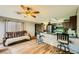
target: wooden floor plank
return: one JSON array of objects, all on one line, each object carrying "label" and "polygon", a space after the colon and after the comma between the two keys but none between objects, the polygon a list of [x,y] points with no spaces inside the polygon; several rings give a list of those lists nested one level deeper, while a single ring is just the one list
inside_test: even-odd
[{"label": "wooden floor plank", "polygon": [[[59,54],[59,51],[57,50],[60,50],[55,47],[45,43],[39,44],[35,41],[37,40],[32,40],[30,41],[29,41],[21,43],[15,45],[9,46],[7,47],[9,51],[9,53],[16,54]],[[5,54],[5,50],[3,53]]]}]

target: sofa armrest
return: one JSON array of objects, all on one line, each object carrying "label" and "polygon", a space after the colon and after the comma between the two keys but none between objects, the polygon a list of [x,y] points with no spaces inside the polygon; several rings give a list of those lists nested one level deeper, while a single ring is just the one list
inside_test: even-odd
[{"label": "sofa armrest", "polygon": [[26,33],[25,36],[29,36],[31,40],[31,35],[28,33]]}]

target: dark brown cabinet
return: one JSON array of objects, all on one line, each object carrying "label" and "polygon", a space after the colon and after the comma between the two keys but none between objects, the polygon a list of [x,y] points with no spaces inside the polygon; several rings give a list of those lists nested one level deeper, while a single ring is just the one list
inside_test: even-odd
[{"label": "dark brown cabinet", "polygon": [[76,30],[77,26],[77,16],[71,16],[70,19],[70,28]]}]

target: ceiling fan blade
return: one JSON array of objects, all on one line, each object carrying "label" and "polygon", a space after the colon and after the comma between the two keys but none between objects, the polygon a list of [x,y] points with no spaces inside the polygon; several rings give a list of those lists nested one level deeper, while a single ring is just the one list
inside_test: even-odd
[{"label": "ceiling fan blade", "polygon": [[32,8],[28,7],[27,6],[27,10],[32,10]]},{"label": "ceiling fan blade", "polygon": [[21,5],[21,8],[24,10],[26,10],[26,7],[23,5]]},{"label": "ceiling fan blade", "polygon": [[25,14],[25,12],[15,12],[18,14]]},{"label": "ceiling fan blade", "polygon": [[36,18],[36,16],[34,15],[30,15],[34,18]]},{"label": "ceiling fan blade", "polygon": [[33,9],[29,7],[25,7],[24,5],[21,5],[21,8],[23,8],[23,10],[28,10],[28,11]]},{"label": "ceiling fan blade", "polygon": [[35,11],[32,13],[36,14],[41,13],[39,11]]}]

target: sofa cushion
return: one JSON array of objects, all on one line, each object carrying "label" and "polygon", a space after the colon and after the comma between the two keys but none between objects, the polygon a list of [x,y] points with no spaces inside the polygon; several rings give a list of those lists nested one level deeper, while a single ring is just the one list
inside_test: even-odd
[{"label": "sofa cushion", "polygon": [[7,45],[14,42],[26,39],[26,40],[30,40],[30,37],[28,36],[19,36],[21,37],[10,38],[6,40],[5,45]]}]

